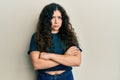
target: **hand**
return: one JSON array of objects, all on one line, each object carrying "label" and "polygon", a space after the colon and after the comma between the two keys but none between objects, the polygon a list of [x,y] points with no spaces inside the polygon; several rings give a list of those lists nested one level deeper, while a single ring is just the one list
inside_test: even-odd
[{"label": "hand", "polygon": [[73,46],[69,48],[65,53],[65,54],[72,55],[78,55],[76,54],[80,51],[79,50],[76,46]]},{"label": "hand", "polygon": [[42,52],[40,54],[40,58],[45,59],[50,59],[50,55],[52,55],[50,53]]}]

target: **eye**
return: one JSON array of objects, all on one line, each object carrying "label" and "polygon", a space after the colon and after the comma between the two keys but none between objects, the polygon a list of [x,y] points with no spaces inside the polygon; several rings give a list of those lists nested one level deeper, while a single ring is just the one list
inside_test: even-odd
[{"label": "eye", "polygon": [[52,16],[52,19],[56,17],[54,16]]},{"label": "eye", "polygon": [[62,17],[60,16],[58,16],[58,19],[62,19]]}]

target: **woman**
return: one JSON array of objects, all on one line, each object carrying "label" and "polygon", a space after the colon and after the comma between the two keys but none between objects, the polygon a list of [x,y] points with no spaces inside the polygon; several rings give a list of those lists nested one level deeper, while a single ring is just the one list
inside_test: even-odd
[{"label": "woman", "polygon": [[63,7],[58,4],[54,3],[53,3],[46,5],[43,9],[40,15],[36,31],[32,36],[30,46],[29,52],[30,56],[34,69],[38,71],[38,80],[74,80],[72,72],[72,66],[79,66],[81,62],[81,51],[82,51],[79,46],[78,43],[77,39],[72,27],[71,23],[69,22],[69,18],[66,12]]}]

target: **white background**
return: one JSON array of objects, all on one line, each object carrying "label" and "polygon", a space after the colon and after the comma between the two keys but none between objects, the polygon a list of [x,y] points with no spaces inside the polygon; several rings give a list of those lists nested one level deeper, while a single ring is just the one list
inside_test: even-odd
[{"label": "white background", "polygon": [[75,80],[120,80],[120,1],[118,0],[0,0],[0,80],[35,80],[36,74],[36,72],[34,71],[32,66],[28,55],[27,54],[28,49],[31,36],[35,30],[38,19],[40,13],[42,8],[47,4],[52,2],[56,2],[62,5],[66,10],[69,16],[70,16],[71,22],[77,34],[81,48],[83,49],[82,56],[82,63],[80,67],[76,67],[73,69],[74,77],[75,75]]}]

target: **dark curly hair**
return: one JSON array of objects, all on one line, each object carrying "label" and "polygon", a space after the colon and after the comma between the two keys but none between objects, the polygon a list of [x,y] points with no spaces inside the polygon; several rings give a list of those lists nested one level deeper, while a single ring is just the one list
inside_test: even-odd
[{"label": "dark curly hair", "polygon": [[77,39],[71,24],[69,20],[69,18],[64,8],[60,5],[55,3],[51,3],[44,7],[39,17],[39,18],[36,31],[35,34],[35,40],[37,44],[39,49],[40,49],[41,53],[42,51],[46,51],[47,53],[47,49],[48,45],[50,47],[54,46],[52,44],[51,29],[51,21],[53,14],[55,10],[59,10],[61,12],[62,20],[62,25],[59,30],[58,35],[59,35],[61,40],[64,44],[65,45],[65,49],[63,50],[67,50],[70,46],[76,46],[78,43]]}]

